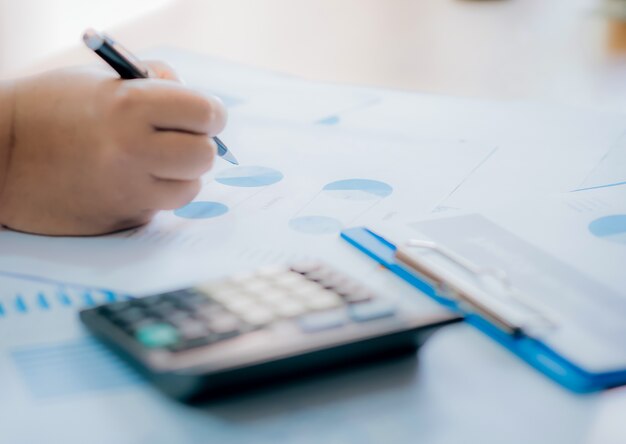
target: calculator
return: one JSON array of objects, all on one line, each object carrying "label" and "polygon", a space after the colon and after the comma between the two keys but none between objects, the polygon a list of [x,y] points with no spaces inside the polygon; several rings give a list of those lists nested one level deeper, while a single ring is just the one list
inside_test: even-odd
[{"label": "calculator", "polygon": [[288,266],[266,267],[245,275],[235,276],[182,289],[129,300],[110,303],[81,311],[80,318],[90,331],[116,352],[129,361],[166,394],[183,401],[193,401],[326,370],[414,351],[435,328],[459,320],[456,316],[440,311],[425,313],[409,301],[397,301],[375,293],[344,274],[320,262],[305,262]]}]

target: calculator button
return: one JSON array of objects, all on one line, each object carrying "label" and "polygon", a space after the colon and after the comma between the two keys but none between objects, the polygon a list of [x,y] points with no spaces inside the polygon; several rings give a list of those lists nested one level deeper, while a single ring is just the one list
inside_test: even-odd
[{"label": "calculator button", "polygon": [[177,328],[179,328],[191,321],[194,321],[194,319],[190,313],[186,312],[178,312],[162,320],[172,325]]},{"label": "calculator button", "polygon": [[354,303],[358,303],[370,301],[375,298],[374,294],[362,288],[357,289],[343,294],[344,300],[348,303],[352,304]]},{"label": "calculator button", "polygon": [[320,283],[318,284],[326,288],[335,290],[335,288],[340,287],[349,283],[349,281],[346,277],[341,275],[337,273],[331,273],[333,272],[325,274],[327,275],[317,281]]},{"label": "calculator button", "polygon": [[243,320],[250,324],[254,326],[262,326],[268,324],[273,321],[275,317],[271,310],[268,309],[261,306],[259,306],[248,310],[240,314]]},{"label": "calculator button", "polygon": [[213,305],[209,305],[198,308],[194,313],[195,316],[202,320],[207,322],[211,322],[215,319],[223,315],[226,313],[223,307],[219,305],[215,304]]},{"label": "calculator button", "polygon": [[135,338],[146,347],[151,348],[162,348],[174,345],[179,341],[179,335],[177,330],[171,325],[163,323],[156,323],[143,326],[138,329],[135,334]]},{"label": "calculator button", "polygon": [[196,294],[179,297],[170,299],[170,302],[179,307],[189,310],[193,310],[197,308],[208,304],[212,302],[206,294],[202,293],[196,293]]},{"label": "calculator button", "polygon": [[141,320],[146,316],[146,312],[142,309],[137,307],[131,307],[122,311],[116,312],[109,318],[114,322],[120,324],[132,324]]},{"label": "calculator button", "polygon": [[334,293],[330,291],[324,290],[319,291],[307,294],[305,299],[303,301],[307,307],[313,310],[323,310],[337,307],[342,305],[342,300],[339,296]]},{"label": "calculator button", "polygon": [[165,301],[158,304],[152,306],[148,309],[151,314],[158,317],[166,318],[171,315],[179,311],[180,311],[175,305],[170,302]]},{"label": "calculator button", "polygon": [[273,282],[281,286],[281,287],[290,288],[296,287],[307,280],[300,274],[289,271],[284,273],[273,278]]},{"label": "calculator button", "polygon": [[291,293],[296,296],[301,296],[313,292],[321,291],[324,288],[317,283],[312,281],[305,280],[290,290]]},{"label": "calculator button", "polygon": [[359,285],[354,283],[348,280],[347,280],[343,284],[335,286],[332,291],[334,291],[342,296],[346,296],[352,293],[358,292],[364,289]]},{"label": "calculator button", "polygon": [[278,304],[272,306],[272,307],[275,314],[281,317],[290,318],[299,316],[305,313],[308,310],[304,304],[294,300],[286,300]]},{"label": "calculator button", "polygon": [[203,302],[206,298],[205,293],[200,289],[193,288],[184,289],[170,292],[162,295],[164,297],[168,300],[172,301],[183,300]]},{"label": "calculator button", "polygon": [[237,335],[242,327],[242,325],[238,318],[232,315],[228,314],[224,314],[213,321],[210,325],[210,330],[221,338],[230,337]]},{"label": "calculator button", "polygon": [[195,339],[207,336],[209,332],[205,326],[202,322],[191,319],[186,322],[182,323],[178,328],[180,334],[183,338],[185,340]]},{"label": "calculator button", "polygon": [[244,312],[258,305],[254,299],[250,296],[243,294],[239,293],[237,296],[230,299],[224,303],[224,306],[231,311],[238,313]]},{"label": "calculator button", "polygon": [[346,318],[344,310],[335,310],[323,312],[313,313],[303,316],[298,319],[298,324],[303,331],[309,333],[335,328],[342,326],[346,323]]},{"label": "calculator button", "polygon": [[275,305],[273,304],[278,304],[285,301],[285,300],[289,300],[289,294],[282,290],[277,289],[273,289],[258,295],[258,299],[264,303],[270,304]]},{"label": "calculator button", "polygon": [[369,302],[365,302],[352,305],[349,308],[350,317],[355,321],[360,322],[364,322],[376,319],[379,319],[392,316],[395,314],[395,306],[388,302],[381,300],[376,300]]},{"label": "calculator button", "polygon": [[272,289],[272,286],[269,281],[262,279],[252,279],[242,284],[242,289],[250,293],[259,294]]},{"label": "calculator button", "polygon": [[179,319],[187,317],[190,317],[192,312],[196,310],[193,310],[183,309],[176,307],[167,312],[162,316],[164,320],[168,321],[174,319]]},{"label": "calculator button", "polygon": [[226,303],[231,299],[240,295],[241,289],[234,286],[228,286],[219,288],[211,291],[210,295],[214,300],[222,303]]}]

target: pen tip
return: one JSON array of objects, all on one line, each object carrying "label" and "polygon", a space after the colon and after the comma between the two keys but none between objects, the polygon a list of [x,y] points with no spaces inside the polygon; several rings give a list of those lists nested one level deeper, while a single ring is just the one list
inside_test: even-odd
[{"label": "pen tip", "polygon": [[239,165],[239,163],[238,161],[232,153],[233,152],[227,151],[220,157],[234,165]]}]

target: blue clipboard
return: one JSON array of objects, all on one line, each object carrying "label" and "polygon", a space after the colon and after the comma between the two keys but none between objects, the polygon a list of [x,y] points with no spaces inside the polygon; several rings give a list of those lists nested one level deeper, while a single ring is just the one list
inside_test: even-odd
[{"label": "blue clipboard", "polygon": [[343,230],[340,236],[349,243],[413,286],[418,290],[454,312],[463,316],[466,322],[483,332],[548,377],[570,390],[579,393],[591,392],[626,384],[626,369],[617,371],[598,373],[588,371],[567,360],[541,341],[518,331],[505,331],[491,318],[473,310],[469,310],[467,305],[443,295],[430,279],[410,268],[397,258],[398,247],[367,228],[356,227]]}]

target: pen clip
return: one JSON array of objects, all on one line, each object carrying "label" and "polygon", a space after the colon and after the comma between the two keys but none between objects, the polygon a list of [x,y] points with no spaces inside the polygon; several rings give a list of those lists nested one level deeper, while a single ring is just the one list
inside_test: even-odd
[{"label": "pen clip", "polygon": [[[396,250],[396,259],[401,263],[424,278],[436,287],[443,296],[455,301],[460,305],[470,306],[468,311],[477,313],[508,334],[516,336],[526,333],[533,328],[530,322],[539,318],[543,325],[553,326],[557,324],[549,319],[538,310],[522,300],[521,296],[513,286],[506,272],[498,268],[478,266],[464,257],[459,255],[435,242],[424,240],[412,239]],[[438,255],[468,273],[476,279],[477,286],[464,285],[451,279],[442,272],[414,254],[409,253],[408,249],[421,249]],[[493,283],[498,284],[500,288],[494,288]]]}]

